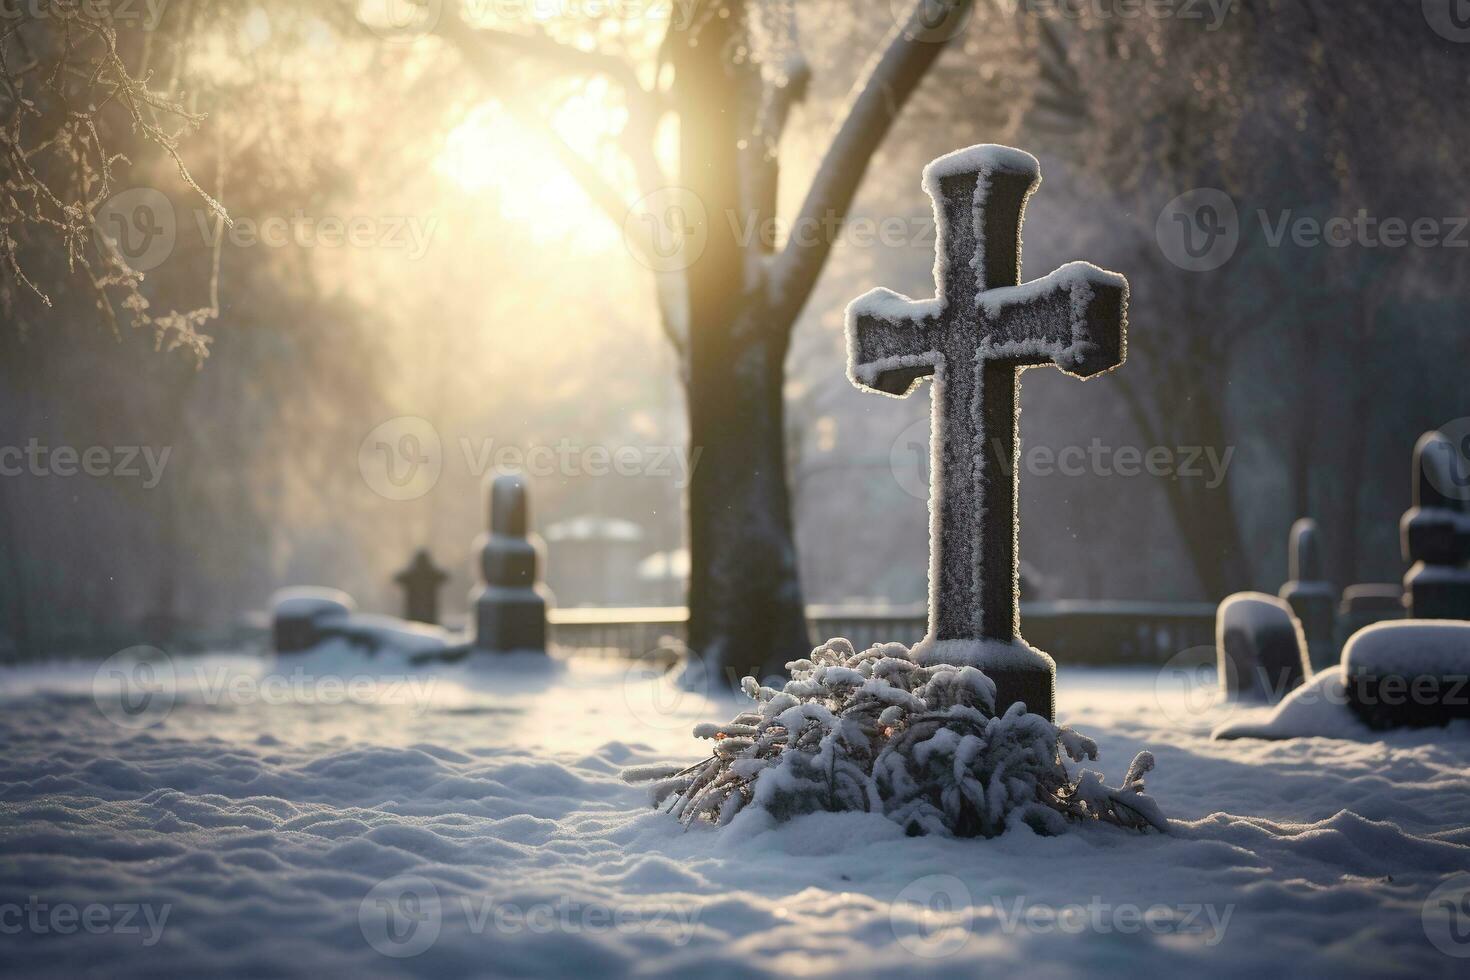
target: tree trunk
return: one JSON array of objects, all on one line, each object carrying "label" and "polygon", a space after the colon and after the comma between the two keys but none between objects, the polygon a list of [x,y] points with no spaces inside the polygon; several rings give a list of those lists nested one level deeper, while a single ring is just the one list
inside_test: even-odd
[{"label": "tree trunk", "polygon": [[703,208],[690,219],[704,223],[704,248],[686,271],[689,318],[687,395],[692,471],[688,509],[691,560],[689,590],[689,644],[711,673],[734,683],[747,672],[764,678],[783,672],[785,662],[810,652],[798,573],[785,461],[783,384],[790,323],[772,322],[764,299],[765,285],[756,254],[740,245],[729,222],[761,217],[745,213],[759,205],[742,199],[740,139],[750,111],[748,85],[729,65],[727,47],[741,27],[736,16],[710,19],[697,34],[697,43],[675,41],[676,91],[679,104],[681,183]]}]

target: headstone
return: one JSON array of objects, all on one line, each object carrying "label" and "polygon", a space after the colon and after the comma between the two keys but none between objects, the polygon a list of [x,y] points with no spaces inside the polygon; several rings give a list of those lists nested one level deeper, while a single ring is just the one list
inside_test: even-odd
[{"label": "headstone", "polygon": [[1406,616],[1404,588],[1401,584],[1381,583],[1361,583],[1349,586],[1344,590],[1339,609],[1339,647],[1345,645],[1347,639],[1361,629],[1379,622],[1402,619]]},{"label": "headstone", "polygon": [[336,589],[317,587],[291,587],[278,590],[271,598],[273,648],[279,653],[297,653],[310,649],[335,632],[356,609],[356,602],[346,593]]},{"label": "headstone", "polygon": [[1337,662],[1336,627],[1337,595],[1331,584],[1325,580],[1324,567],[1318,525],[1312,518],[1300,518],[1292,526],[1289,550],[1290,579],[1279,592],[1301,624],[1306,638],[1313,671],[1327,669]]},{"label": "headstone", "polygon": [[427,550],[421,548],[416,552],[410,565],[396,575],[394,580],[404,591],[404,616],[407,620],[438,625],[439,619],[439,592],[448,575],[434,564]]},{"label": "headstone", "polygon": [[925,377],[933,377],[930,506],[929,630],[913,654],[920,662],[978,666],[995,682],[997,712],[1018,701],[1039,715],[1054,716],[1055,663],[1018,636],[1018,400],[1020,371],[1052,363],[1074,377],[1086,379],[1117,367],[1125,357],[1127,281],[1086,263],[1070,263],[1042,279],[1020,286],[1021,230],[1026,203],[1040,181],[1039,165],[1032,155],[1006,147],[983,144],[936,159],[924,169],[923,186],[933,202],[937,228],[934,300],[915,301],[886,289],[873,290],[848,305],[849,378],[858,387],[897,397],[907,396]]},{"label": "headstone", "polygon": [[1373,729],[1443,726],[1456,719],[1470,718],[1470,623],[1410,620],[1396,623],[1382,623],[1360,631],[1349,640],[1342,657],[1345,688],[1352,710]]},{"label": "headstone", "polygon": [[1449,492],[1455,484],[1458,449],[1442,434],[1433,430],[1420,437],[1414,451],[1413,507],[1403,515],[1400,526],[1404,558],[1413,565],[1403,580],[1412,618],[1470,620],[1470,533],[1470,517],[1465,513],[1464,502]]},{"label": "headstone", "polygon": [[1223,692],[1231,699],[1257,700],[1275,704],[1312,674],[1305,637],[1298,621],[1285,601],[1262,593],[1240,593],[1227,597],[1217,611],[1216,640],[1218,671]]},{"label": "headstone", "polygon": [[489,531],[476,541],[480,556],[480,585],[471,593],[475,627],[473,649],[489,652],[546,651],[548,593],[537,577],[542,544],[529,530],[529,503],[523,478],[504,474],[488,485],[486,498],[489,512]]}]

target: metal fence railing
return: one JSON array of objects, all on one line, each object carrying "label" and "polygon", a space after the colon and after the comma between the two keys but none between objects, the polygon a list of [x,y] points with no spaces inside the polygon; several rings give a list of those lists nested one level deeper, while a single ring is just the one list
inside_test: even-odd
[{"label": "metal fence railing", "polygon": [[[1021,630],[1029,642],[1065,663],[1102,665],[1159,664],[1185,649],[1214,644],[1215,605],[1207,603],[1066,600],[1021,603]],[[552,610],[549,616],[552,640],[559,648],[580,651],[602,651],[628,656],[647,656],[685,638],[688,611],[683,607],[639,607],[635,608],[569,608]],[[860,649],[877,642],[896,641],[911,645],[921,639],[927,627],[924,607],[856,607],[819,605],[808,607],[809,631],[815,642],[841,635]]]}]

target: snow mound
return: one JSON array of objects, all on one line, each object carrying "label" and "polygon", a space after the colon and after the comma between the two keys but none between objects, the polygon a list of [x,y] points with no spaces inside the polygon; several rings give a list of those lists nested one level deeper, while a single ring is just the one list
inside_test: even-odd
[{"label": "snow mound", "polygon": [[1349,676],[1397,676],[1404,677],[1433,676],[1442,678],[1470,676],[1470,623],[1444,620],[1413,620],[1375,624],[1356,633],[1345,646],[1343,661]]}]

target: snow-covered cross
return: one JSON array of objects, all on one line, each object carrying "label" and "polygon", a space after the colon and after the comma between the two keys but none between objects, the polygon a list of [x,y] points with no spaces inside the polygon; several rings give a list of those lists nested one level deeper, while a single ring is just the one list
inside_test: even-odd
[{"label": "snow-covered cross", "polygon": [[1026,203],[1040,181],[1039,163],[1030,154],[1003,146],[981,145],[950,153],[925,167],[922,185],[933,201],[937,230],[934,300],[915,301],[886,289],[876,289],[853,301],[846,312],[850,378],[856,386],[903,398],[924,378],[933,375],[930,513],[929,634],[913,651],[919,660],[980,666],[997,685],[997,711],[1019,700],[1039,715],[1053,716],[1055,663],[1018,636],[1018,402],[1020,370],[1049,363],[1082,380],[1116,368],[1125,358],[1128,285],[1123,277],[1077,261],[1041,279],[1020,286],[1021,226]]}]

